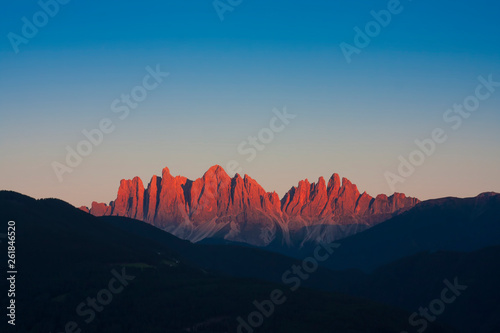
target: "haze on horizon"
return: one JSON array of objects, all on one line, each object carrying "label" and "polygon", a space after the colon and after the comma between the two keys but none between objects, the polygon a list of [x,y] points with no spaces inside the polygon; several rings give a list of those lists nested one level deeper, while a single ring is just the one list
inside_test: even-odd
[{"label": "haze on horizon", "polygon": [[[388,0],[365,3],[310,1],[245,1],[225,13],[222,22],[211,2],[156,2],[147,0],[140,3],[105,1],[98,4],[72,1],[64,5],[16,53],[8,37],[9,33],[22,34],[23,17],[30,19],[42,9],[37,2],[9,2],[1,14],[0,27],[0,189],[8,189],[39,198],[56,196],[77,206],[114,200],[120,180],[140,176],[145,185],[166,166],[173,175],[181,175],[193,180],[200,177],[212,165],[219,164],[232,176],[227,163],[237,161],[242,175],[247,174],[269,191],[275,191],[281,196],[303,178],[315,183],[320,175],[327,179],[334,173],[347,178],[371,195],[393,193],[383,173],[397,172],[400,155],[406,158],[418,148],[414,141],[428,139],[436,128],[441,128],[447,136],[405,182],[396,186],[396,190],[422,200],[446,196],[470,197],[486,191],[500,192],[500,157],[498,147],[500,140],[500,87],[489,96],[454,129],[455,122],[443,120],[447,111],[476,93],[480,76],[500,83],[500,27],[498,23],[499,4],[486,1],[400,2],[401,9],[348,63],[340,46],[343,42],[354,45],[355,27],[363,28],[374,18],[370,11],[379,12],[388,8]],[[103,119],[112,119],[114,129],[60,182],[53,169],[53,161],[65,163],[67,145],[74,149],[85,137],[81,131],[97,129]],[[149,88],[146,97],[125,115],[125,102],[113,103],[145,83]],[[258,136],[264,129],[272,129],[260,136],[269,139],[269,143],[258,142],[261,151],[248,138]],[[273,121],[284,109],[296,118]],[[154,80],[151,73],[158,70],[170,73]]]}]

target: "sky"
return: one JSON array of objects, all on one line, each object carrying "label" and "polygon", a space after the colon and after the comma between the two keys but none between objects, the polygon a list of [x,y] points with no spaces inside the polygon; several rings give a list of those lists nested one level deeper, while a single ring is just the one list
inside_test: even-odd
[{"label": "sky", "polygon": [[[360,3],[352,1],[229,0],[141,1],[66,1],[45,0],[8,2],[0,13],[0,189],[13,190],[36,198],[57,197],[77,206],[88,205],[93,201],[108,202],[115,199],[120,180],[140,176],[145,185],[166,166],[172,174],[197,179],[212,165],[222,165],[231,176],[236,172],[253,177],[268,191],[282,195],[302,179],[315,180],[338,173],[371,194],[402,192],[422,200],[447,196],[468,197],[487,191],[500,192],[499,168],[500,111],[500,41],[499,4],[491,1],[373,1]],[[447,110],[468,101],[468,109],[459,114]],[[92,144],[81,131],[97,133]],[[76,158],[67,161],[68,149],[80,155]],[[420,149],[415,140],[427,143]],[[474,97],[479,88],[482,98]]]}]

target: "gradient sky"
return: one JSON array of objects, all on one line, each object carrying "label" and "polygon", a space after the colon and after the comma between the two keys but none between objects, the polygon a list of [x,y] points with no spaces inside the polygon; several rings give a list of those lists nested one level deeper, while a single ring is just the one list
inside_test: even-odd
[{"label": "gradient sky", "polygon": [[[11,189],[37,198],[57,197],[76,205],[89,205],[93,200],[107,202],[115,198],[120,179],[140,176],[145,184],[167,165],[173,174],[197,179],[213,164],[225,166],[230,159],[240,162],[243,170],[269,191],[275,190],[282,195],[304,177],[315,182],[320,175],[328,178],[335,172],[357,184],[360,190],[373,195],[391,192],[384,176],[385,171],[397,172],[399,155],[408,156],[416,147],[413,140],[427,138],[435,127],[444,128],[450,137],[396,190],[423,199],[447,196],[473,196],[485,191],[500,191],[500,109],[500,88],[455,132],[443,120],[444,111],[473,93],[480,75],[500,80],[500,3],[489,1],[401,1],[403,9],[348,65],[338,45],[343,42],[353,44],[355,26],[363,28],[372,18],[369,11],[386,9],[389,2],[245,0],[221,21],[210,0],[146,1],[138,2],[110,1],[72,1],[62,7],[16,55],[7,36],[10,32],[21,34],[23,16],[30,19],[41,9],[36,1],[5,2],[0,17],[0,189]],[[80,131],[94,129],[102,118],[111,118],[117,127],[74,171],[59,182],[51,166],[52,161],[64,162],[67,145],[73,147],[84,138]],[[157,64],[171,75],[125,119],[121,121],[110,109],[111,102],[142,82],[147,67]],[[236,150],[239,144],[269,125],[274,107],[298,116],[250,162]]]}]

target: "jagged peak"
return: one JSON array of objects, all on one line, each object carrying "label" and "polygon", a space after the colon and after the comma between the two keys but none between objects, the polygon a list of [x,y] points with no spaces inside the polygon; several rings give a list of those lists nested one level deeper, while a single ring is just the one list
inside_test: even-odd
[{"label": "jagged peak", "polygon": [[163,178],[168,177],[172,177],[171,172],[170,174],[170,169],[168,167],[164,167],[162,170],[162,176]]},{"label": "jagged peak", "polygon": [[339,174],[335,173],[330,177],[328,184],[327,185],[327,189],[329,192],[333,190],[334,189],[338,190],[340,188],[341,184],[340,178]]},{"label": "jagged peak", "polygon": [[343,177],[342,180],[342,187],[344,187],[348,186],[353,185],[351,181],[345,177]]},{"label": "jagged peak", "polygon": [[122,179],[120,182],[120,187],[125,186],[127,186],[129,184],[135,185],[142,184],[142,179],[139,177],[137,176],[132,179]]},{"label": "jagged peak", "polygon": [[160,185],[162,179],[163,178],[156,175],[153,175],[151,179],[148,184],[147,189],[150,190],[153,188],[157,189]]},{"label": "jagged peak", "polygon": [[[132,180],[121,180],[117,198],[108,205],[93,203],[90,207],[81,209],[97,215],[103,214],[125,216],[163,223],[167,221],[182,221],[193,218],[196,223],[211,220],[217,214],[237,214],[241,212],[254,217],[252,212],[259,211],[259,220],[262,214],[275,217],[284,216],[284,222],[288,222],[289,217],[299,216],[295,228],[306,220],[312,223],[319,221],[327,221],[334,224],[344,215],[363,219],[366,214],[385,214],[410,208],[418,203],[418,199],[408,198],[403,194],[396,193],[389,198],[385,195],[378,195],[375,200],[365,192],[360,194],[355,184],[345,177],[341,179],[337,173],[332,174],[328,182],[326,196],[323,194],[326,186],[324,177],[319,177],[316,183],[311,183],[307,178],[298,182],[297,186],[292,188],[280,199],[276,191],[268,192],[255,180],[246,174],[242,176],[237,173],[232,179],[220,165],[214,165],[208,169],[202,177],[193,182],[186,183],[187,178],[180,176],[173,177],[166,166],[162,171],[162,177],[153,175],[146,191],[140,178],[135,176]],[[197,204],[201,193],[204,193],[203,187],[217,184],[218,191],[211,193],[210,203]],[[216,204],[212,204],[215,199]]]},{"label": "jagged peak", "polygon": [[305,188],[309,188],[311,184],[310,183],[308,179],[307,178],[303,180],[301,180],[299,181],[298,186],[299,189]]},{"label": "jagged peak", "polygon": [[225,172],[225,170],[219,165],[217,164],[212,166],[206,171],[212,171],[216,173],[219,172]]},{"label": "jagged peak", "polygon": [[333,173],[331,177],[330,176],[330,181],[338,181],[338,182],[340,181],[340,177],[338,173]]},{"label": "jagged peak", "polygon": [[312,187],[313,185],[315,189],[322,190],[326,190],[327,187],[326,184],[324,177],[320,176],[318,179],[317,183],[312,184]]},{"label": "jagged peak", "polygon": [[243,179],[246,185],[247,184],[251,184],[258,185],[260,188],[260,185],[256,180],[249,176],[250,175],[245,174]]},{"label": "jagged peak", "polygon": [[377,200],[381,200],[386,201],[388,200],[388,196],[385,194],[380,194],[378,195],[377,195],[375,199]]},{"label": "jagged peak", "polygon": [[154,175],[151,177],[150,184],[154,181],[161,180],[162,177],[155,175]]},{"label": "jagged peak", "polygon": [[230,178],[229,176],[223,168],[219,165],[214,165],[207,170],[203,176],[204,180],[205,179],[208,177],[217,176],[215,177],[221,178],[219,177],[226,178]]}]

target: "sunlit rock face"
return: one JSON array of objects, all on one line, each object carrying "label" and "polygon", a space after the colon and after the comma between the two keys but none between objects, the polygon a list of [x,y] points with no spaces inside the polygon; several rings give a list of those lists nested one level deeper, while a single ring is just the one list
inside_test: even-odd
[{"label": "sunlit rock face", "polygon": [[420,200],[397,193],[391,196],[379,195],[374,198],[365,193],[360,194],[356,186],[345,178],[341,181],[339,175],[333,174],[327,185],[323,177],[311,184],[307,179],[299,182],[298,187],[292,187],[281,200],[275,192],[267,192],[253,179],[246,175],[242,177],[237,173],[232,179],[221,167],[217,165],[212,167],[200,178],[193,181],[181,176],[172,176],[168,168],[164,168],[161,177],[153,176],[146,189],[138,176],[131,180],[121,180],[117,198],[109,204],[93,202],[91,208],[81,207],[81,209],[96,216],[124,216],[144,221],[184,239],[197,242],[207,238],[217,238],[260,246],[266,246],[276,239],[288,246],[299,246],[305,241],[331,241],[354,234],[415,206]]}]

